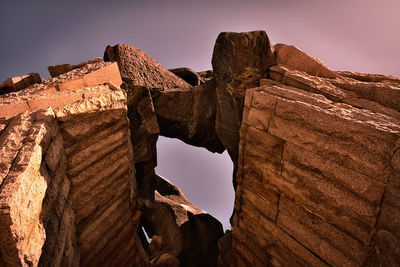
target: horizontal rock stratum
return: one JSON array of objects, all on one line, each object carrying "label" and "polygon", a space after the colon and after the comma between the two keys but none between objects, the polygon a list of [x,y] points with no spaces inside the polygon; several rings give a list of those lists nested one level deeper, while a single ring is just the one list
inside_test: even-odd
[{"label": "horizontal rock stratum", "polygon": [[[0,85],[0,266],[332,266],[400,266],[400,79],[392,76],[330,70],[319,60],[311,57],[296,47],[284,44],[272,45],[265,31],[244,33],[221,33],[217,38],[212,59],[213,70],[198,73],[188,68],[167,69],[137,48],[127,45],[107,46],[103,60],[98,58],[75,66],[66,63],[48,67],[52,78],[42,79],[35,73],[8,79]],[[220,153],[227,150],[234,164],[232,185],[236,191],[231,231],[224,233],[220,222],[188,201],[181,190],[166,179],[154,173],[157,164],[156,143],[159,135],[180,139],[186,143]]]}]

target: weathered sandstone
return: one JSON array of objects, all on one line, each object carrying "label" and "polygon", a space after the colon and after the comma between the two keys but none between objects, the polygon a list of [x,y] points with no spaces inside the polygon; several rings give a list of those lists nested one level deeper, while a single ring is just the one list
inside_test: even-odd
[{"label": "weathered sandstone", "polygon": [[[0,97],[0,266],[297,266],[399,266],[400,258],[400,79],[392,76],[330,70],[321,62],[295,47],[283,44],[272,45],[264,31],[245,33],[221,33],[217,38],[212,57],[213,70],[196,73],[189,68],[167,69],[137,48],[126,45],[107,46],[103,58],[75,65],[63,64],[49,67],[52,78],[42,80],[34,75],[9,79],[0,86],[4,89]],[[231,219],[232,231],[223,232],[221,222],[190,203],[179,188],[154,172],[157,164],[156,143],[159,135],[180,139],[186,143],[220,153],[227,150],[234,164],[233,183],[236,191],[234,212]]]},{"label": "weathered sandstone", "polygon": [[154,169],[156,165],[156,142],[159,134],[170,137],[178,138],[189,144],[206,148],[213,152],[223,152],[224,148],[216,135],[214,128],[216,110],[215,105],[215,85],[214,80],[209,80],[203,84],[193,87],[137,48],[126,45],[107,46],[104,56],[105,61],[117,61],[124,83],[122,87],[126,89],[128,97],[128,115],[131,122],[132,134],[132,142],[134,149],[134,155],[141,155],[135,157],[138,186],[141,192],[147,196],[154,197],[154,186],[153,181],[155,176]]},{"label": "weathered sandstone", "polygon": [[215,44],[212,59],[213,73],[216,80],[216,95],[217,101],[216,110],[216,120],[215,124],[217,135],[227,150],[234,163],[236,163],[238,154],[239,130],[241,123],[244,98],[246,89],[258,86],[260,77],[266,77],[268,72],[268,67],[271,61],[272,47],[268,37],[264,31],[254,31],[256,32],[242,33],[223,32],[219,34]]},{"label": "weathered sandstone", "polygon": [[88,62],[83,62],[76,65],[71,65],[67,63],[65,63],[53,66],[48,66],[48,70],[50,74],[53,78],[65,73],[69,72],[74,69],[80,69],[86,65],[101,62],[104,60],[101,58],[97,58],[93,60],[89,60]]},{"label": "weathered sandstone", "polygon": [[[1,99],[0,112],[4,118],[2,138],[6,145],[2,147],[2,161],[3,183],[0,191],[3,217],[0,233],[7,241],[0,246],[2,258],[6,265],[77,266],[97,265],[106,262],[111,265],[134,261],[137,248],[136,239],[136,231],[139,220],[139,212],[134,205],[133,198],[136,193],[129,125],[127,118],[126,93],[117,87],[121,82],[116,64],[102,64],[102,66],[88,66],[52,79],[45,80],[40,84]],[[15,243],[13,235],[18,236],[21,241]],[[31,178],[31,182],[23,181],[24,177]],[[35,111],[49,108],[48,112]],[[27,204],[14,205],[26,200]],[[103,84],[109,79],[110,83]]]},{"label": "weathered sandstone", "polygon": [[297,70],[315,76],[325,78],[335,78],[339,75],[330,70],[318,59],[313,58],[308,55],[296,47],[283,44],[275,44],[274,47],[275,61],[274,63],[279,66],[284,66],[292,70]]},{"label": "weathered sandstone", "polygon": [[36,83],[40,83],[41,81],[40,75],[37,73],[30,73],[30,74],[22,76],[17,77],[13,77],[5,80],[1,85],[0,83],[0,95],[2,94],[6,94],[12,92],[18,91],[30,86],[31,85]]},{"label": "weathered sandstone", "polygon": [[193,70],[189,68],[176,68],[174,69],[170,69],[171,72],[185,81],[192,86],[196,86],[199,85],[204,82],[201,76]]},{"label": "weathered sandstone", "polygon": [[[394,166],[400,139],[399,109],[393,99],[399,99],[397,95],[400,89],[393,78],[379,78],[386,81],[364,82],[355,80],[348,75],[335,77],[323,65],[317,67],[318,61],[309,61],[301,52],[297,59],[289,57],[284,61],[277,56],[276,65],[270,68],[270,77],[274,80],[262,79],[261,87],[247,90],[240,136],[236,198],[233,230],[232,259],[234,267],[251,264],[258,266],[266,265],[279,266],[293,265],[302,266],[355,266],[376,265],[390,266],[398,264],[399,254],[393,248],[400,240],[393,222],[399,220],[393,211],[397,172]],[[254,238],[255,243],[243,242],[248,238]],[[290,48],[294,56],[298,49]],[[385,213],[392,210],[390,219]],[[287,46],[278,45],[277,51]]]},{"label": "weathered sandstone", "polygon": [[[155,183],[156,194],[154,202],[148,200],[142,203],[143,217],[142,216],[143,225],[152,240],[148,246],[148,254],[154,266],[176,266],[166,264],[164,257],[169,254],[168,259],[175,258],[174,262],[179,262],[181,266],[215,266],[218,258],[218,251],[217,242],[223,234],[221,223],[211,216],[189,202],[180,190],[163,177],[157,176]],[[164,265],[160,264],[164,261]]]}]

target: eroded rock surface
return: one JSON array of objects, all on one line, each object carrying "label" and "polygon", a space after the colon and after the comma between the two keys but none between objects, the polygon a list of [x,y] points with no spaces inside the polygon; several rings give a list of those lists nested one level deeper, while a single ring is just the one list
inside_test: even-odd
[{"label": "eroded rock surface", "polygon": [[31,113],[27,112],[19,114],[5,121],[6,127],[0,136],[1,144],[1,166],[0,209],[0,242],[1,260],[5,266],[36,266],[40,264],[50,266],[70,265],[79,262],[79,253],[77,253],[77,242],[75,234],[74,217],[69,196],[70,182],[66,175],[66,160],[63,149],[63,140],[52,109],[50,109]]},{"label": "eroded rock surface", "polygon": [[285,44],[275,44],[274,49],[275,58],[274,60],[276,65],[284,66],[292,70],[296,70],[301,71],[313,76],[325,78],[335,78],[339,75],[330,70],[319,60],[311,57],[301,50],[294,46],[290,46]]},{"label": "eroded rock surface", "polygon": [[[0,189],[1,214],[2,218],[0,232],[2,238],[0,243],[1,260],[7,266],[92,266],[101,264],[116,265],[134,262],[137,253],[136,232],[139,222],[139,212],[135,207],[133,198],[136,193],[133,164],[133,158],[129,135],[129,123],[127,119],[126,93],[117,86],[121,83],[117,64],[103,64],[99,65],[85,66],[28,88],[13,94],[5,95],[0,99],[0,113],[3,117],[1,140],[5,144],[2,148],[2,185]],[[108,79],[110,83],[103,83]]]},{"label": "eroded rock surface", "polygon": [[[197,73],[187,68],[168,70],[137,48],[125,45],[108,46],[104,54],[105,62],[99,59],[76,65],[63,64],[48,67],[53,78],[41,80],[34,75],[10,79],[0,86],[9,90],[0,96],[0,266],[291,266],[400,266],[400,203],[400,79],[390,76],[330,70],[321,62],[295,47],[283,44],[272,46],[264,31],[246,33],[222,33],[217,37],[212,60],[213,70]],[[234,183],[236,191],[232,230],[223,234],[221,223],[189,202],[181,190],[166,179],[155,174],[157,137],[161,134],[220,153],[227,149],[234,164]],[[143,231],[152,239],[149,244]]]},{"label": "eroded rock surface", "polygon": [[[399,108],[390,99],[399,99],[397,95],[400,90],[394,79],[380,77],[373,82],[354,80],[349,73],[344,76],[331,75],[323,65],[316,67],[317,61],[301,60],[301,66],[294,63],[303,58],[303,53],[296,59],[291,58],[286,62],[277,60],[278,65],[270,67],[270,76],[273,80],[265,79],[261,80],[262,87],[247,90],[241,130],[239,161],[233,232],[232,259],[234,266],[256,265],[337,266],[398,265],[399,253],[386,244],[398,244],[399,236],[392,222],[398,220],[396,212],[390,218],[384,214],[392,209],[397,188],[396,183],[397,172],[394,166],[400,138]],[[249,238],[254,238],[254,242],[244,242]],[[366,75],[358,75],[362,80]]]},{"label": "eroded rock surface", "polygon": [[217,84],[216,91],[217,101],[216,124],[216,131],[219,138],[226,148],[234,163],[237,162],[239,137],[239,130],[241,123],[244,97],[246,89],[258,86],[260,77],[266,77],[268,72],[268,67],[271,61],[272,47],[268,37],[264,31],[254,31],[256,32],[240,33],[224,32],[219,34],[215,44],[212,59],[213,72]]},{"label": "eroded rock surface", "polygon": [[170,69],[170,71],[179,77],[192,86],[196,86],[201,84],[203,81],[201,76],[193,70],[189,68],[176,68],[174,69]]},{"label": "eroded rock surface", "polygon": [[179,266],[174,264],[179,262],[180,266],[216,266],[218,255],[218,247],[217,242],[223,236],[223,232],[221,223],[213,217],[202,210],[196,207],[187,200],[182,191],[163,177],[158,176],[155,184],[156,190],[155,201],[144,201],[142,209],[144,212],[142,218],[142,223],[147,232],[152,239],[148,247],[148,253],[153,266]]},{"label": "eroded rock surface", "polygon": [[13,77],[5,80],[1,85],[0,83],[0,95],[2,94],[6,94],[12,92],[18,91],[28,87],[33,84],[38,83],[42,82],[41,81],[40,75],[37,73],[31,73],[26,75],[17,77]]},{"label": "eroded rock surface", "polygon": [[85,65],[97,63],[101,62],[104,60],[101,58],[97,58],[93,60],[89,60],[88,62],[83,62],[76,65],[71,65],[67,63],[65,63],[53,66],[48,66],[48,70],[50,74],[53,78],[57,77],[62,74],[69,72],[72,70],[77,69],[82,69]]},{"label": "eroded rock surface", "polygon": [[156,164],[156,142],[159,134],[169,137],[179,138],[186,143],[207,148],[211,151],[222,153],[224,149],[215,132],[215,83],[212,79],[201,85],[193,87],[182,79],[137,48],[126,45],[107,46],[104,56],[104,60],[117,62],[124,82],[123,87],[128,93],[128,115],[131,122],[132,134],[132,141],[135,155],[141,156],[135,157],[138,185],[145,197],[154,198],[154,168]]}]

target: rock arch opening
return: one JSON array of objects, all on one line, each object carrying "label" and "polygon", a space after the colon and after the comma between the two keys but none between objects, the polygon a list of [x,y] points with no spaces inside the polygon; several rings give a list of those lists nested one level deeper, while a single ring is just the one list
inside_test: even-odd
[{"label": "rock arch opening", "polygon": [[161,176],[165,177],[183,191],[187,199],[197,207],[205,211],[217,219],[222,223],[224,230],[227,230],[231,228],[229,221],[233,211],[235,193],[233,188],[232,177],[233,164],[226,151],[222,154],[212,153],[204,149],[188,145],[177,139],[159,137],[157,145],[157,156],[158,164],[156,168],[156,173]]}]

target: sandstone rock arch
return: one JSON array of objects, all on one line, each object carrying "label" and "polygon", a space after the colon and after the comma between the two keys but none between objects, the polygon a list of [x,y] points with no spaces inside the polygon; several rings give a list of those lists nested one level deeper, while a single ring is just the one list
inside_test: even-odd
[{"label": "sandstone rock arch", "polygon": [[[0,266],[60,266],[121,265],[150,266],[205,263],[209,266],[216,265],[218,254],[217,243],[220,238],[220,266],[226,266],[228,258],[233,266],[280,266],[284,265],[313,266],[399,266],[399,209],[400,81],[397,77],[333,71],[295,47],[271,44],[265,31],[246,33],[221,33],[217,38],[212,61],[214,70],[191,75],[200,79],[200,83],[188,83],[136,48],[125,45],[108,46],[103,59],[75,65],[52,66],[49,70],[54,77],[42,80],[35,75],[8,80],[0,86],[4,90],[0,98]],[[232,222],[232,233],[222,237],[220,222],[194,208],[178,189],[153,172],[157,163],[155,144],[160,134],[217,152],[228,151],[235,167],[233,181],[236,190],[235,207]],[[154,237],[148,247],[138,231],[141,220]],[[198,235],[203,231],[210,231],[212,235]],[[192,246],[200,240],[202,245]]]}]

